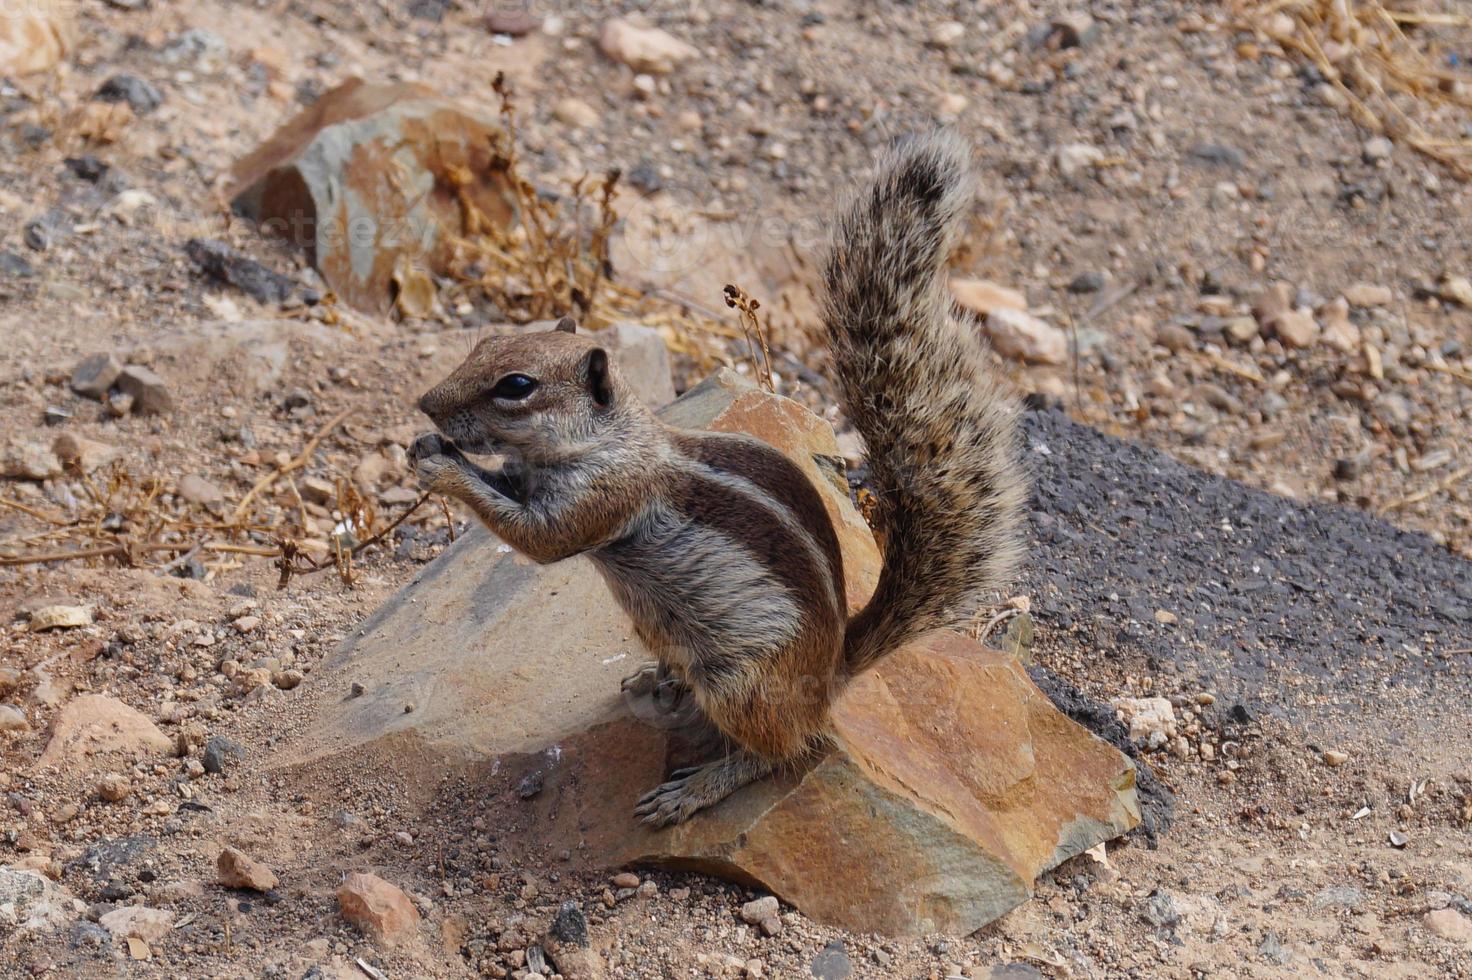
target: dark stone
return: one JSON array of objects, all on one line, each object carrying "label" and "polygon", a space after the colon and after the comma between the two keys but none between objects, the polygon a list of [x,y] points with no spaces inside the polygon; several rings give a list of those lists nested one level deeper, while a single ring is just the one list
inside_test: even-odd
[{"label": "dark stone", "polygon": [[517,785],[517,792],[521,799],[526,800],[534,797],[541,792],[544,786],[546,775],[543,770],[539,769],[525,774]]},{"label": "dark stone", "polygon": [[35,270],[25,258],[20,255],[10,251],[0,251],[0,277],[9,278],[30,278],[35,276]]},{"label": "dark stone", "polygon": [[90,947],[98,949],[110,948],[112,941],[111,933],[107,929],[90,921],[80,920],[75,922],[69,927],[67,935],[69,945],[73,948]]},{"label": "dark stone", "polygon": [[853,967],[841,940],[834,940],[813,958],[810,965],[810,973],[820,980],[845,980],[852,975]]},{"label": "dark stone", "polygon": [[1076,294],[1083,294],[1099,292],[1105,285],[1105,278],[1101,273],[1090,271],[1079,274],[1069,285],[1068,292]]},{"label": "dark stone", "polygon": [[247,751],[242,745],[222,736],[213,736],[206,743],[202,756],[202,763],[206,771],[215,774],[221,774],[246,757]]},{"label": "dark stone", "polygon": [[195,238],[186,243],[185,250],[188,255],[203,272],[220,282],[234,286],[261,303],[268,305],[283,303],[295,288],[292,280],[241,254],[228,245],[217,240]]},{"label": "dark stone", "polygon": [[662,189],[663,181],[656,167],[648,161],[644,161],[634,167],[627,176],[628,183],[636,189],[646,193],[655,193]]},{"label": "dark stone", "polygon": [[127,102],[137,116],[144,116],[156,110],[163,103],[163,95],[150,83],[132,74],[120,73],[108,79],[95,93],[95,99],[108,102]]},{"label": "dark stone", "polygon": [[70,157],[65,159],[65,165],[72,174],[82,180],[93,183],[99,182],[106,176],[110,169],[109,165],[92,155],[86,155],[79,157]]},{"label": "dark stone", "polygon": [[69,864],[68,868],[86,869],[96,880],[105,880],[112,877],[117,870],[129,866],[158,843],[157,838],[144,835],[137,835],[109,840],[91,847],[79,858]]},{"label": "dark stone", "polygon": [[576,901],[570,900],[563,902],[553,920],[548,933],[560,943],[583,948],[589,946],[588,925],[585,915]]}]

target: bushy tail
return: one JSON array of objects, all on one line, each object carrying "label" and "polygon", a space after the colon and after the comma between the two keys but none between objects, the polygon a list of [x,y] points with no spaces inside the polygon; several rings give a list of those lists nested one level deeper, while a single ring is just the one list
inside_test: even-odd
[{"label": "bushy tail", "polygon": [[979,596],[1006,583],[1021,555],[1021,519],[1027,494],[1019,453],[1015,405],[989,367],[976,330],[955,318],[943,268],[961,233],[964,214],[975,193],[967,145],[954,135],[934,133],[902,143],[883,159],[874,178],[839,216],[824,267],[826,292],[824,314],[845,412],[866,441],[884,548],[882,572],[872,601],[848,624],[844,659],[852,676],[903,644],[932,629],[956,625],[970,614]]}]

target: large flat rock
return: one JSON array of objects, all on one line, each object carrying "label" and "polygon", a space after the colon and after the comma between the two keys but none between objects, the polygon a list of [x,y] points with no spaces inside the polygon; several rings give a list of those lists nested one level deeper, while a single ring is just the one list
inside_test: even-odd
[{"label": "large flat rock", "polygon": [[[619,680],[648,657],[590,564],[580,559],[538,568],[478,530],[461,538],[363,626],[308,682],[324,686],[323,709],[308,735],[280,761],[311,769],[337,757],[373,755],[376,765],[402,758],[422,775],[426,768],[478,772],[512,808],[515,833],[498,827],[499,841],[515,836],[523,853],[571,853],[584,864],[609,868],[634,863],[695,869],[766,887],[816,918],[857,931],[893,934],[970,933],[1026,899],[1037,874],[1139,822],[1133,767],[1121,754],[1057,712],[1014,660],[955,634],[939,634],[899,652],[857,681],[834,710],[834,748],[823,756],[756,784],[675,829],[652,831],[632,818],[634,800],[695,751],[690,739],[639,722],[619,695]],[[872,535],[850,504],[830,427],[805,410],[723,373],[665,409],[675,424],[752,432],[790,454],[821,489],[843,543],[851,606],[860,607],[875,583],[879,559]]]}]

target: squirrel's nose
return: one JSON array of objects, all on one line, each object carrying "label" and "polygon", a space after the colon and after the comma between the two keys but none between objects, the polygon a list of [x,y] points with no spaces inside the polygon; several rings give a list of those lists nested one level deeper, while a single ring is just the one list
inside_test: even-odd
[{"label": "squirrel's nose", "polygon": [[417,403],[419,410],[432,419],[437,419],[443,400],[438,394],[438,389],[436,388],[428,391],[420,397]]}]

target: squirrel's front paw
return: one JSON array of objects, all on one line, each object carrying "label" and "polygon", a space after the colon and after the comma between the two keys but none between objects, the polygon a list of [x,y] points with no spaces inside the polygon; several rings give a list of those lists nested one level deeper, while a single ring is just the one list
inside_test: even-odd
[{"label": "squirrel's front paw", "polygon": [[458,452],[452,443],[435,433],[428,433],[417,437],[407,453],[422,487],[428,490],[443,491],[442,481],[449,474],[458,470]]},{"label": "squirrel's front paw", "polygon": [[417,465],[422,460],[435,456],[446,455],[454,444],[437,433],[432,432],[419,435],[410,446],[407,454],[410,461]]}]

